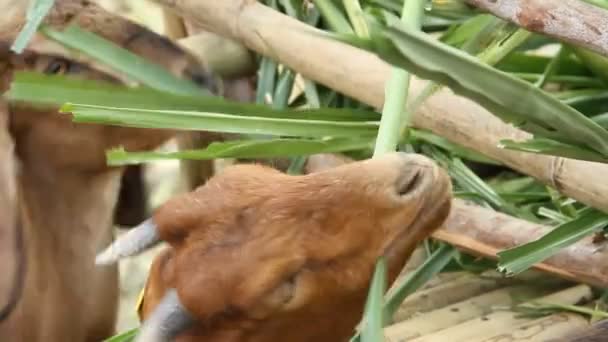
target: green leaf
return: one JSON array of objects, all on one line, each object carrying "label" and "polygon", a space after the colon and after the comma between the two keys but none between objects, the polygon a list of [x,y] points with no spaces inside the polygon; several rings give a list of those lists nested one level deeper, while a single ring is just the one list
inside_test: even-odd
[{"label": "green leaf", "polygon": [[348,22],[346,18],[337,6],[330,0],[313,0],[316,8],[317,8],[332,30],[339,33],[353,33],[353,30]]},{"label": "green leaf", "polygon": [[491,187],[458,158],[450,158],[445,155],[435,148],[425,147],[425,150],[428,150],[430,155],[439,162],[447,167],[448,172],[458,185],[465,190],[476,194],[488,204],[495,208],[511,215],[534,221],[535,218],[527,211],[522,210],[518,208],[504,199]]},{"label": "green leaf", "polygon": [[[554,97],[526,82],[482,63],[466,53],[437,41],[422,33],[404,28],[396,22],[392,22],[388,27],[372,31],[375,35],[371,40],[374,46],[373,51],[390,63],[404,68],[424,78],[432,80],[450,87],[454,92],[473,100],[504,120],[512,122],[533,133],[559,140],[566,143],[580,143],[608,157],[608,132],[576,110],[562,103]],[[381,31],[382,35],[374,33]]]},{"label": "green leaf", "polygon": [[40,25],[49,11],[51,10],[54,4],[54,0],[34,0],[30,2],[30,6],[27,13],[25,26],[21,30],[13,44],[11,50],[19,54],[23,51],[37,31]]},{"label": "green leaf", "polygon": [[608,57],[601,55],[590,50],[585,48],[572,45],[571,48],[579,59],[596,75],[608,85]]},{"label": "green leaf", "polygon": [[403,301],[441,271],[458,253],[456,249],[447,244],[442,244],[423,264],[414,271],[407,275],[400,283],[395,285],[387,295],[385,307],[387,314],[390,318],[395,313]]},{"label": "green leaf", "polygon": [[52,76],[29,72],[16,72],[11,87],[5,96],[11,101],[21,101],[26,102],[30,105],[49,106],[60,106],[67,102],[98,106],[163,110],[201,111],[248,116],[253,116],[277,118],[289,118],[309,120],[344,121],[376,121],[380,119],[380,115],[375,112],[363,110],[325,108],[321,109],[274,109],[265,105],[231,102],[218,97],[206,96],[195,96],[172,94],[142,87],[128,88],[122,85],[111,84],[103,82],[56,75]]},{"label": "green leaf", "polygon": [[277,63],[273,60],[267,57],[262,57],[262,58],[258,72],[258,77],[256,91],[256,103],[261,104],[274,103],[273,94],[273,90],[275,86]]},{"label": "green leaf", "polygon": [[361,342],[383,342],[384,340],[383,328],[385,323],[385,313],[383,306],[384,294],[386,290],[387,275],[386,274],[386,263],[383,257],[381,257],[376,264],[367,299],[363,319],[363,323],[361,331]]},{"label": "green leaf", "polygon": [[557,71],[561,62],[564,57],[568,55],[569,49],[561,45],[558,53],[554,56],[545,69],[542,75],[534,84],[536,87],[543,88],[550,78],[552,78]]},{"label": "green leaf", "polygon": [[529,301],[531,302],[522,303],[513,308],[514,311],[521,313],[520,317],[532,318],[545,316],[562,312],[571,312],[579,314],[587,315],[591,317],[596,317],[602,319],[608,318],[608,312],[579,305],[572,305],[557,303],[547,303],[540,301]]},{"label": "green leaf", "polygon": [[139,329],[137,328],[136,328],[114,336],[103,341],[101,342],[130,342],[134,341]]},{"label": "green leaf", "polygon": [[522,142],[516,142],[512,140],[501,140],[499,146],[507,149],[519,151],[552,155],[575,159],[607,163],[608,159],[602,155],[590,149],[573,145],[563,143],[549,139],[539,138],[535,138]]},{"label": "green leaf", "polygon": [[262,134],[307,137],[328,137],[369,136],[376,133],[378,126],[378,122],[339,122],[312,120],[290,119],[280,119],[264,117],[244,116],[215,113],[192,111],[162,110],[154,110],[108,107],[66,103],[60,110],[64,113],[72,113],[74,117],[73,122],[90,123],[131,127],[201,131],[208,131],[243,134]]},{"label": "green leaf", "polygon": [[56,31],[47,27],[41,27],[41,32],[51,39],[55,40],[69,48],[75,49],[93,58],[133,79],[134,80],[152,88],[178,94],[200,95],[209,94],[207,90],[198,86],[189,80],[176,77],[160,65],[150,62],[143,58],[91,32],[81,29],[74,25],[70,25],[62,31]]},{"label": "green leaf", "polygon": [[358,138],[335,138],[311,140],[303,139],[244,140],[235,140],[227,142],[214,142],[205,149],[201,150],[186,150],[175,152],[127,152],[121,148],[113,149],[107,152],[108,163],[115,166],[120,165],[136,164],[153,161],[176,159],[204,160],[220,158],[270,158],[309,155],[319,153],[334,153],[361,149],[371,147],[374,141],[373,136]]},{"label": "green leaf", "polygon": [[412,139],[417,139],[437,146],[449,151],[452,154],[469,160],[492,165],[500,165],[502,164],[489,158],[477,152],[451,142],[444,138],[427,131],[415,129],[410,129],[410,134]]},{"label": "green leaf", "polygon": [[585,237],[605,227],[608,223],[608,216],[601,212],[591,208],[587,208],[578,217],[558,226],[554,229],[537,240],[509,249],[497,253],[499,261],[498,268],[499,272],[504,272],[508,275],[514,275],[524,271],[536,264],[550,257],[561,250],[575,243]]}]

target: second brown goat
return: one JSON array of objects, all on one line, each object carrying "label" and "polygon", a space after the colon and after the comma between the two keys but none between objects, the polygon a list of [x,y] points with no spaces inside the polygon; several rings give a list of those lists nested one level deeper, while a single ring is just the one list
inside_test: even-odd
[{"label": "second brown goat", "polygon": [[381,157],[355,162],[307,175],[292,176],[262,165],[238,165],[227,168],[195,191],[175,197],[159,208],[151,218],[116,241],[96,258],[98,264],[108,264],[137,253],[163,240],[171,246],[154,259],[144,293],[141,317],[144,321],[138,341],[238,341],[247,342],[294,341],[346,341],[360,319],[376,260],[383,255],[387,261],[389,282],[396,278],[418,243],[440,226],[448,215],[451,205],[451,183],[446,173],[428,158],[414,154],[391,153]]}]

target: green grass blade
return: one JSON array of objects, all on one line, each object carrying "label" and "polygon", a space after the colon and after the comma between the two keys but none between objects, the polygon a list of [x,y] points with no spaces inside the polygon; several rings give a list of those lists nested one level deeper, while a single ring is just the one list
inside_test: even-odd
[{"label": "green grass blade", "polygon": [[132,329],[120,334],[118,334],[103,341],[101,342],[130,342],[134,341],[139,329],[135,328],[136,329]]},{"label": "green grass blade", "polygon": [[275,87],[276,71],[277,66],[276,62],[271,59],[267,57],[263,57],[258,72],[258,77],[256,91],[256,103],[261,104],[272,104],[274,101],[273,91]]},{"label": "green grass blade", "polygon": [[427,131],[415,129],[410,129],[410,134],[411,138],[437,146],[449,151],[452,155],[461,157],[465,159],[482,163],[494,165],[500,165],[502,164],[485,156],[477,152],[451,142],[444,138]]},{"label": "green grass blade", "polygon": [[380,115],[376,112],[361,110],[329,108],[315,109],[274,109],[266,105],[232,102],[227,101],[218,97],[206,96],[192,96],[167,93],[144,87],[128,88],[122,85],[116,85],[98,81],[78,79],[64,76],[51,76],[28,72],[16,72],[10,90],[5,94],[11,102],[26,102],[30,105],[49,106],[60,106],[67,102],[99,106],[161,110],[199,111],[249,116],[329,121],[376,121],[380,119]]},{"label": "green grass blade", "polygon": [[597,76],[602,80],[603,80],[604,84],[608,84],[608,57],[601,55],[590,50],[582,47],[574,46],[570,46],[575,55]]},{"label": "green grass blade", "polygon": [[19,33],[10,49],[19,54],[23,51],[37,31],[42,22],[47,14],[52,8],[54,4],[55,0],[32,0],[26,16],[26,21],[25,25]]},{"label": "green grass blade", "polygon": [[[406,108],[406,102],[408,95],[410,80],[410,74],[404,69],[398,67],[394,67],[385,87],[385,101],[377,141],[374,152],[374,156],[393,151],[397,148],[401,136],[407,136],[411,118],[411,116]],[[427,0],[405,0],[403,4],[401,22],[409,28],[413,30],[420,30],[421,22],[424,15],[424,7]]]},{"label": "green grass blade", "polygon": [[587,208],[580,216],[565,223],[558,226],[554,229],[537,240],[497,253],[499,261],[498,270],[504,272],[508,275],[514,275],[524,271],[531,267],[535,264],[549,258],[560,250],[573,244],[585,237],[599,230],[608,225],[608,215],[593,209]]},{"label": "green grass blade", "polygon": [[181,79],[173,75],[160,65],[150,62],[143,58],[91,32],[81,29],[74,25],[70,25],[62,31],[57,31],[42,26],[40,31],[50,38],[70,48],[75,49],[85,54],[122,73],[132,79],[152,88],[178,94],[200,95],[209,94],[209,92],[186,79]]},{"label": "green grass blade", "polygon": [[387,277],[386,270],[386,263],[383,257],[381,257],[376,264],[376,265],[365,307],[363,322],[361,332],[361,342],[383,342],[384,340],[383,328],[385,323],[385,312],[383,308],[384,294],[386,290]]},{"label": "green grass blade", "polygon": [[336,5],[330,0],[313,0],[314,4],[321,14],[321,15],[325,20],[330,28],[334,31],[338,33],[353,33],[353,30],[344,15]]},{"label": "green grass blade", "polygon": [[276,87],[274,95],[274,99],[272,107],[276,109],[285,109],[288,105],[289,98],[291,94],[295,79],[295,73],[291,70],[284,70],[280,77],[279,76],[279,81]]},{"label": "green grass blade", "polygon": [[343,4],[349,19],[354,29],[356,35],[365,38],[369,38],[369,29],[366,22],[363,11],[360,4],[358,0],[342,0]]},{"label": "green grass blade", "polygon": [[466,53],[432,39],[420,32],[404,28],[396,22],[383,29],[383,35],[377,35],[372,39],[375,52],[382,58],[395,65],[400,66],[424,78],[432,80],[448,86],[457,93],[473,100],[504,120],[513,122],[535,134],[551,132],[560,137],[560,141],[569,143],[574,142],[584,145],[608,157],[608,132],[576,110],[562,103],[554,97],[526,82],[482,63]]},{"label": "green grass blade", "polygon": [[607,163],[608,159],[602,155],[594,151],[587,148],[566,144],[549,139],[537,138],[521,142],[517,142],[512,140],[500,140],[500,146],[507,149],[518,151],[534,153],[546,154],[563,157],[582,160]]},{"label": "green grass blade", "polygon": [[559,67],[560,62],[563,58],[568,53],[568,49],[562,45],[559,50],[557,54],[553,57],[545,69],[542,75],[534,84],[536,87],[543,88],[549,80],[557,71]]},{"label": "green grass blade", "polygon": [[184,150],[176,152],[128,152],[121,148],[113,149],[106,153],[109,165],[115,166],[137,164],[154,161],[178,159],[199,160],[207,160],[221,158],[267,158],[305,156],[318,153],[333,153],[357,150],[371,147],[375,138],[372,136],[357,138],[337,138],[309,140],[305,139],[282,139],[260,140],[241,140],[226,142],[216,142],[209,145],[206,149],[198,150]]},{"label": "green grass blade", "polygon": [[448,244],[442,244],[420,267],[405,277],[401,283],[395,285],[391,291],[387,294],[385,307],[387,314],[390,318],[395,313],[403,301],[437,274],[457,255],[458,251]]},{"label": "green grass blade", "polygon": [[311,120],[289,119],[279,119],[273,118],[190,111],[160,110],[151,110],[95,106],[68,103],[61,108],[61,112],[74,114],[73,122],[90,123],[131,127],[201,131],[209,131],[240,134],[260,134],[301,137],[315,137],[319,138],[331,136],[335,137],[364,136],[374,135],[377,131],[378,123],[374,122],[338,122]]}]

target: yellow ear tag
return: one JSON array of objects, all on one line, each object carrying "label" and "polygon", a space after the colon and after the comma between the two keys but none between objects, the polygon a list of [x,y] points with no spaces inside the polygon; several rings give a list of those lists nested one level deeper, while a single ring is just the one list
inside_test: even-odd
[{"label": "yellow ear tag", "polygon": [[147,279],[146,282],[140,291],[136,304],[135,309],[138,316],[141,322],[144,296],[145,291],[147,287]]}]

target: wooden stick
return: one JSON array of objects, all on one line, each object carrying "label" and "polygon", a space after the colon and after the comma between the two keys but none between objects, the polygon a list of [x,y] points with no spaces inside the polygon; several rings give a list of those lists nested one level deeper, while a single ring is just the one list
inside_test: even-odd
[{"label": "wooden stick", "polygon": [[[496,252],[535,240],[550,231],[550,227],[532,223],[519,219],[457,199],[454,201],[451,213],[443,228],[437,231],[433,237],[475,254],[492,258],[496,258]],[[560,251],[534,267],[565,278],[601,287],[608,287],[608,251],[601,245],[594,243],[592,238],[588,237]]]},{"label": "wooden stick", "polygon": [[[255,1],[229,0],[220,1],[202,0],[186,0],[178,1],[156,0],[206,29],[239,41],[254,51],[275,59],[311,79],[375,107],[381,107],[384,101],[384,86],[390,72],[390,66],[374,55],[356,48],[312,34],[321,32]],[[506,150],[498,147],[500,139],[512,139],[520,141],[531,137],[531,135],[505,123],[474,102],[455,95],[448,89],[443,89],[427,100],[415,114],[413,123],[415,127],[431,130],[435,133],[463,146],[476,150],[521,172],[532,176],[554,187],[563,193],[588,205],[608,211],[608,182],[595,182],[595,176],[608,173],[608,165]],[[415,99],[428,83],[413,77],[410,87],[410,99]]]},{"label": "wooden stick", "polygon": [[576,45],[585,47],[608,56],[608,38],[605,34],[608,30],[608,11],[580,0],[561,0],[557,1],[543,0],[466,0],[466,2],[489,12],[499,17],[509,21],[530,31],[537,32]]},{"label": "wooden stick", "polygon": [[555,288],[533,284],[526,285],[518,285],[501,288],[468,298],[462,301],[449,305],[441,307],[426,313],[418,314],[404,321],[392,325],[385,328],[385,336],[388,342],[406,341],[445,329],[450,327],[484,315],[491,314],[493,307],[500,306],[508,307],[515,304],[523,299],[528,300],[540,296],[548,294],[550,290],[555,290]]},{"label": "wooden stick", "polygon": [[[531,321],[527,318],[519,317],[518,312],[506,311],[495,311],[487,315],[475,318],[454,326],[429,334],[424,335],[420,337],[407,340],[413,342],[450,341],[457,342],[474,341],[478,342],[485,341],[492,341],[494,336],[507,333],[514,330],[523,325],[530,325]],[[585,285],[579,285],[544,296],[535,300],[551,303],[568,304],[575,304],[581,301],[591,299],[592,295],[591,289]],[[499,341],[502,339],[496,339],[493,341]],[[574,330],[576,326],[570,328]],[[512,339],[505,338],[507,341]],[[533,324],[538,322],[532,321]]]}]

